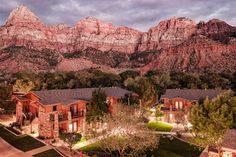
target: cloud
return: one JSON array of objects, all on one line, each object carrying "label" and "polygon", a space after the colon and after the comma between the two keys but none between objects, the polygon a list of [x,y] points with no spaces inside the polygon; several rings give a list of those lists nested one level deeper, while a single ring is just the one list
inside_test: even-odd
[{"label": "cloud", "polygon": [[232,25],[236,25],[235,14],[236,16],[236,10],[234,7],[236,4],[236,0],[212,0],[208,1],[204,0],[177,0],[173,1],[169,0],[118,0],[114,1],[110,0],[39,0],[1,0],[1,4],[5,4],[0,6],[0,25],[3,25],[9,14],[11,10],[18,6],[18,5],[23,4],[30,8],[42,21],[50,25],[56,25],[54,24],[64,23],[70,25],[74,25],[81,19],[90,16],[97,18],[103,21],[111,22],[117,26],[123,25],[135,28],[143,31],[147,31],[150,27],[155,25],[161,20],[169,18],[174,16],[178,17],[182,17],[182,16],[190,18],[197,22],[201,20],[208,20],[214,18],[218,18],[224,20]]}]

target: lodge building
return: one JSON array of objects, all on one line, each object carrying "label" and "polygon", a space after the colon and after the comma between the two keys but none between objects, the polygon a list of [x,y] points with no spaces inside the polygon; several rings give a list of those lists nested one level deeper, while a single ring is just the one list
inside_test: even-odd
[{"label": "lodge building", "polygon": [[227,92],[225,90],[217,89],[167,89],[165,94],[161,96],[160,101],[163,105],[161,108],[161,111],[164,112],[164,121],[172,123],[176,122],[176,118],[177,114],[182,113],[187,122],[188,120],[188,114],[190,110],[192,105],[198,103],[196,102],[202,101],[207,98],[210,99],[212,99],[219,95],[225,93],[223,92]]},{"label": "lodge building", "polygon": [[[24,125],[34,124],[38,132],[39,137],[50,138],[57,138],[59,135],[59,129],[68,132],[81,132],[85,131],[86,127],[86,117],[85,119],[86,111],[86,106],[89,102],[91,100],[93,91],[97,90],[99,88],[82,88],[80,89],[72,89],[52,90],[34,91],[22,94],[17,93],[13,95],[13,99],[17,101],[16,110],[16,121],[21,124]],[[109,106],[109,111],[113,112],[114,105],[115,105],[119,102],[121,98],[128,94],[136,94],[132,92],[118,87],[105,87],[100,89],[105,92],[106,96],[107,96],[106,100]]]}]

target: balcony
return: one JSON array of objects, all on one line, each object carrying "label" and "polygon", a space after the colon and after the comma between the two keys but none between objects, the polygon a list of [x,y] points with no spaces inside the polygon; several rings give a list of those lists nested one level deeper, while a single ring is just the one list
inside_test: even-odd
[{"label": "balcony", "polygon": [[[161,111],[170,111],[171,109],[171,108],[167,107],[161,107]],[[185,109],[183,107],[182,109],[178,108],[172,108],[172,110],[173,111],[185,111]]]},{"label": "balcony", "polygon": [[84,113],[82,111],[81,113],[77,112],[75,113],[71,112],[72,119],[79,118],[84,116]]},{"label": "balcony", "polygon": [[68,115],[66,114],[59,114],[58,117],[59,122],[68,120]]}]

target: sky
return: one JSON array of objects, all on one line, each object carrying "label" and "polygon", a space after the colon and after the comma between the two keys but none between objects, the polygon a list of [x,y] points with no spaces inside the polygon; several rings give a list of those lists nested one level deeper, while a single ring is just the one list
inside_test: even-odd
[{"label": "sky", "polygon": [[96,18],[102,21],[111,22],[117,27],[122,25],[143,31],[148,31],[149,28],[158,24],[162,20],[168,19],[174,16],[177,17],[186,17],[198,22],[202,20],[206,21],[210,19],[217,18],[223,20],[232,25],[236,26],[236,0],[0,0],[0,25],[3,25],[9,14],[13,9],[19,5],[25,5],[41,19],[45,23],[50,25],[65,24],[72,26],[76,24],[80,19],[91,16]]}]

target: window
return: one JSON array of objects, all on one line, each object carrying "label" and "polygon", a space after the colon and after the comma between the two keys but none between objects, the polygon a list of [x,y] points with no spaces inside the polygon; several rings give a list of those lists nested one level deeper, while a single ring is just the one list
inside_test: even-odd
[{"label": "window", "polygon": [[81,109],[81,116],[84,116],[84,111],[85,110]]},{"label": "window", "polygon": [[77,129],[77,122],[74,122],[73,125],[73,131],[75,131],[76,133]]},{"label": "window", "polygon": [[50,121],[54,121],[55,119],[54,114],[50,114],[50,118],[49,116],[50,120]]},{"label": "window", "polygon": [[72,132],[73,130],[72,131],[73,127],[72,123],[70,124],[69,125],[69,132]]},{"label": "window", "polygon": [[179,103],[179,108],[182,109],[183,109],[183,102],[181,100]]},{"label": "window", "polygon": [[233,153],[232,155],[232,152],[223,152],[223,157],[232,157]]},{"label": "window", "polygon": [[53,111],[57,111],[57,106],[53,106]]},{"label": "window", "polygon": [[178,106],[179,102],[177,100],[175,103],[175,108],[178,109]]},{"label": "window", "polygon": [[77,105],[74,105],[74,112],[76,115],[77,111]]}]

